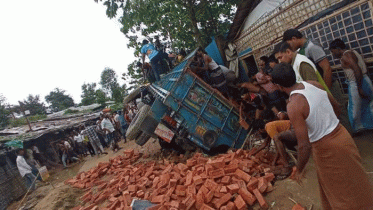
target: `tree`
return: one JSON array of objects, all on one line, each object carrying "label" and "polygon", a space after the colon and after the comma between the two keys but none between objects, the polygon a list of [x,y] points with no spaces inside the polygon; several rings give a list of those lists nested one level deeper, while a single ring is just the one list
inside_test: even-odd
[{"label": "tree", "polygon": [[114,90],[120,87],[118,82],[117,80],[117,76],[114,70],[110,68],[107,67],[102,71],[101,76],[100,85],[101,85],[103,90],[106,94],[112,98],[114,98],[113,95]]},{"label": "tree", "polygon": [[45,98],[46,102],[50,104],[50,108],[54,111],[58,111],[66,109],[72,106],[74,106],[74,102],[73,98],[69,95],[65,94],[66,91],[58,88],[56,88],[48,94]]},{"label": "tree", "polygon": [[[39,114],[41,115],[46,114],[46,108],[43,102],[40,101],[40,96],[38,95],[33,96],[32,94],[28,94],[30,95],[24,100],[23,101],[19,101],[20,104],[22,104],[22,109],[31,111],[30,112],[30,115],[34,115]],[[17,108],[16,106],[15,108]]]},{"label": "tree", "polygon": [[0,96],[0,128],[3,128],[9,124],[9,116],[10,112],[6,109],[6,99],[1,93]]},{"label": "tree", "polygon": [[84,83],[82,86],[81,104],[84,105],[90,105],[96,102],[96,83]]},{"label": "tree", "polygon": [[97,89],[95,94],[96,96],[96,103],[100,104],[101,105],[105,105],[106,101],[108,101],[108,97],[107,99],[105,92],[101,89]]},{"label": "tree", "polygon": [[126,84],[124,84],[120,87],[118,87],[113,90],[113,100],[117,103],[121,103],[126,95],[127,95],[127,88]]}]

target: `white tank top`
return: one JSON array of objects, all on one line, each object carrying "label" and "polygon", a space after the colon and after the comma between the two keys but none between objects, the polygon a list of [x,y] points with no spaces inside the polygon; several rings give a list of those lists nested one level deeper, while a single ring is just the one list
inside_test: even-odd
[{"label": "white tank top", "polygon": [[319,140],[325,136],[331,133],[338,125],[339,121],[328,98],[327,92],[312,85],[306,82],[301,82],[305,88],[301,90],[295,90],[290,93],[290,96],[297,93],[303,95],[306,99],[310,108],[308,118],[307,116],[306,123],[308,128],[308,132],[309,140],[311,143]]},{"label": "white tank top", "polygon": [[[208,65],[208,66],[210,70],[214,70],[220,67],[219,66],[211,57],[211,61]],[[206,56],[208,55],[203,55]]]}]

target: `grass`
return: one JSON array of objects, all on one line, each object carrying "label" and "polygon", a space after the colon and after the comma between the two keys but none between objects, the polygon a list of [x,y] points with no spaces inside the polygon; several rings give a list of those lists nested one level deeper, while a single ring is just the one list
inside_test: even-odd
[{"label": "grass", "polygon": [[67,109],[64,113],[64,115],[74,114],[79,113],[79,110],[77,110]]},{"label": "grass", "polygon": [[[9,120],[11,128],[12,127],[16,127],[24,125],[28,124],[27,123],[26,119],[24,117],[20,117],[22,118],[12,119]],[[30,122],[35,122],[39,120],[45,119],[48,117],[45,115],[32,115],[34,116],[29,116],[27,117]]]}]

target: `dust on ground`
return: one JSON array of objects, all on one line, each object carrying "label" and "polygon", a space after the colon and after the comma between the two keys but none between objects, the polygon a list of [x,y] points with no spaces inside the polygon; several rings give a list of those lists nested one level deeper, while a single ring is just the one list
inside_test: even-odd
[{"label": "dust on ground", "polygon": [[[96,167],[99,162],[105,162],[118,155],[121,155],[124,149],[134,149],[143,153],[143,157],[139,161],[161,160],[166,157],[161,151],[158,141],[154,139],[150,139],[144,146],[138,146],[133,140],[126,143],[120,143],[121,150],[115,153],[107,149],[108,155],[103,155],[92,157],[88,156],[82,163],[75,164],[64,170],[60,169],[56,170],[50,172],[51,178],[48,183],[38,183],[39,187],[34,192],[27,196],[24,202],[20,205],[20,201],[14,203],[7,208],[10,210],[18,210],[17,206],[24,206],[28,209],[43,210],[61,210],[69,209],[80,204],[80,197],[85,192],[63,184],[64,180],[74,177],[78,172],[86,171],[93,167]],[[265,196],[270,208],[276,210],[291,209],[294,205],[293,201],[296,201],[308,209],[321,209],[316,171],[314,162],[311,158],[306,168],[305,178],[302,181],[302,186],[291,180],[287,179],[275,182],[273,191]],[[362,158],[362,162],[372,180],[373,181],[373,171],[373,130],[362,134],[354,138],[360,152]],[[252,209],[259,209],[259,205],[255,205]]]}]

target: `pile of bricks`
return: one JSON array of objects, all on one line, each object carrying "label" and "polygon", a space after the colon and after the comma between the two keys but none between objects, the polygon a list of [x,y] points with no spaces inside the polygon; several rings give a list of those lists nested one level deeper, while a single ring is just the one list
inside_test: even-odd
[{"label": "pile of bricks", "polygon": [[133,150],[125,150],[123,156],[118,156],[106,163],[99,163],[97,167],[93,168],[87,172],[80,173],[76,177],[65,182],[74,187],[85,189],[85,193],[81,198],[85,207],[78,206],[73,210],[90,210],[105,209],[109,210],[126,209],[131,209],[130,205],[133,198],[148,200],[157,205],[150,208],[151,210],[170,209],[198,209],[207,210],[214,209],[229,210],[236,209],[241,210],[253,205],[258,202],[262,209],[268,209],[268,204],[262,195],[273,190],[272,182],[275,177],[268,165],[262,162],[263,155],[250,156],[250,151],[239,150],[225,154],[219,155],[210,160],[198,152],[184,163],[175,163],[165,160],[160,163],[152,162],[132,164],[139,159],[140,154]]}]

